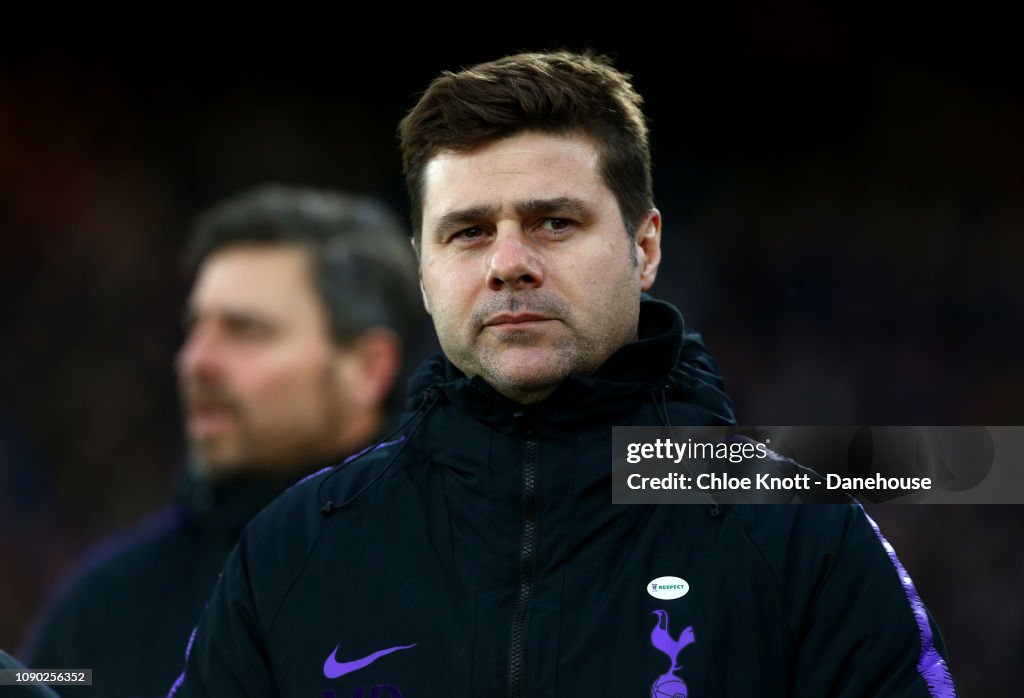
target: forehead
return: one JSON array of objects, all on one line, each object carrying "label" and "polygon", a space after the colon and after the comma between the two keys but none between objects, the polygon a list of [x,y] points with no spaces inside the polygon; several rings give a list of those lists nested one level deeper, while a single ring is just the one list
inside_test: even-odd
[{"label": "forehead", "polygon": [[298,245],[273,245],[237,244],[215,251],[204,260],[200,267],[191,293],[190,304],[194,311],[211,312],[222,310],[257,312],[265,315],[282,317],[295,316],[299,317],[319,313],[319,303],[311,277],[309,251]]},{"label": "forehead", "polygon": [[560,136],[529,132],[491,142],[466,153],[447,151],[440,153],[429,161],[424,171],[424,225],[429,226],[448,211],[476,206],[509,207],[520,201],[560,198],[582,199],[598,208],[601,204],[615,206],[613,194],[606,186],[599,172],[599,152],[591,141],[583,136]]}]

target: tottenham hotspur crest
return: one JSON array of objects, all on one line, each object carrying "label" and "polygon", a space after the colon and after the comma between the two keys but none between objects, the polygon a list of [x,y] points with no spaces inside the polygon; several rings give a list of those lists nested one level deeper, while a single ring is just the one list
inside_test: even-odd
[{"label": "tottenham hotspur crest", "polygon": [[680,677],[674,673],[682,668],[678,661],[678,656],[683,648],[696,641],[692,626],[686,628],[674,639],[669,632],[669,616],[666,610],[657,610],[652,613],[658,616],[658,621],[651,634],[651,642],[654,647],[666,655],[671,663],[667,672],[657,678],[651,688],[651,698],[687,698],[688,692],[686,685]]}]

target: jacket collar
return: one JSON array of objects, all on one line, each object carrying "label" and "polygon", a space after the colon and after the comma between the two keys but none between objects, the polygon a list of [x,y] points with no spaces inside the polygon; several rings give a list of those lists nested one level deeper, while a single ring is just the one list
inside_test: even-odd
[{"label": "jacket collar", "polygon": [[705,347],[700,334],[687,329],[679,311],[667,302],[656,300],[644,294],[641,304],[637,340],[620,348],[591,376],[572,374],[549,396],[536,404],[525,406],[503,396],[478,376],[470,379],[440,354],[428,359],[411,378],[409,386],[410,406],[421,404],[425,395],[432,391],[439,392],[452,402],[465,404],[478,419],[487,423],[508,425],[516,413],[535,416],[550,424],[569,426],[613,422],[634,412],[636,398],[646,399],[656,391],[662,391],[662,396],[689,392],[688,400],[708,413],[707,418],[716,421],[733,422],[731,399],[724,392],[717,366]]},{"label": "jacket collar", "polygon": [[[268,477],[242,476],[212,480],[198,475],[193,467],[186,467],[178,482],[175,495],[175,504],[186,526],[200,527],[204,532],[224,534],[233,544],[249,521],[280,494],[310,474],[331,463],[317,463],[310,467],[299,468],[286,474]],[[380,432],[369,444],[376,444],[384,434]],[[342,463],[348,455],[343,453],[336,463]]]},{"label": "jacket collar", "polygon": [[281,477],[267,478],[241,477],[213,480],[200,476],[191,468],[186,468],[179,479],[175,495],[175,503],[182,515],[186,525],[200,528],[210,532],[221,532],[230,538],[237,538],[249,520],[259,512],[279,494],[301,477],[302,473]]}]

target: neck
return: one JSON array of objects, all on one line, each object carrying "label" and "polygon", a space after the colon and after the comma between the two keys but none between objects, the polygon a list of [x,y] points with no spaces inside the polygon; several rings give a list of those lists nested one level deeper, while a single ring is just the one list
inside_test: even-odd
[{"label": "neck", "polygon": [[521,390],[514,387],[506,387],[492,386],[497,392],[515,402],[526,405],[534,404],[543,400],[552,394],[557,387],[557,385],[531,390]]},{"label": "neck", "polygon": [[310,449],[301,453],[293,452],[290,457],[278,456],[271,460],[249,458],[228,463],[208,462],[193,453],[188,466],[201,478],[213,481],[226,481],[242,478],[270,479],[295,477],[324,466],[335,464],[370,445],[372,440],[377,438],[384,423],[384,414],[381,410],[347,416],[337,424],[333,432],[335,439],[325,438]]},{"label": "neck", "polygon": [[370,444],[372,440],[378,436],[383,425],[383,413],[379,411],[367,411],[359,414],[348,416],[338,430],[339,437],[335,445],[337,454],[351,455],[361,450]]}]

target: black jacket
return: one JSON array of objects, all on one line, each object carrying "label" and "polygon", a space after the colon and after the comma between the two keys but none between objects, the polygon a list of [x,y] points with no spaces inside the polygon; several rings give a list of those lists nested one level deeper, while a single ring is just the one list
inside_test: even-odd
[{"label": "black jacket", "polygon": [[90,553],[50,607],[35,632],[27,654],[29,667],[43,669],[94,669],[92,687],[60,687],[63,697],[147,698],[166,695],[168,686],[180,672],[186,640],[212,591],[217,577],[246,523],[297,478],[274,480],[241,480],[214,485],[187,474],[182,477],[173,504],[126,531],[105,540]]},{"label": "black jacket", "polygon": [[[731,405],[699,336],[684,332],[681,316],[667,303],[643,301],[639,341],[620,349],[593,377],[571,376],[546,400],[528,407],[506,400],[478,378],[468,379],[441,358],[430,361],[415,375],[410,393],[416,405],[400,433],[344,467],[321,473],[285,494],[253,521],[231,556],[189,648],[186,671],[171,690],[175,697],[383,698],[531,696],[687,696],[694,698],[877,696],[912,698],[955,695],[927,613],[858,505],[614,506],[610,503],[611,425],[662,425],[665,412],[674,425],[730,424]],[[685,582],[689,593],[668,601],[651,595],[651,583],[667,575]]]}]

